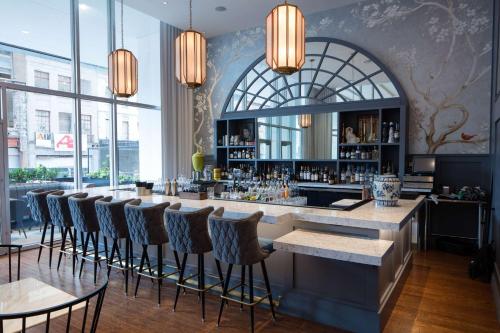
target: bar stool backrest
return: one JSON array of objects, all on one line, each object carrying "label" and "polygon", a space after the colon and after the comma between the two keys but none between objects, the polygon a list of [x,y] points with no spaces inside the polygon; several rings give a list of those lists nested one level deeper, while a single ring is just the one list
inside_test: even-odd
[{"label": "bar stool backrest", "polygon": [[141,205],[141,199],[135,199],[125,204],[125,214],[131,241],[143,245],[160,245],[169,242],[163,219],[163,215],[165,208],[169,206],[169,202],[167,202],[155,205]]},{"label": "bar stool backrest", "polygon": [[244,265],[252,265],[266,258],[266,254],[264,253],[259,245],[257,231],[257,225],[264,213],[259,211],[241,219],[224,217],[224,208],[221,207],[209,215],[209,224],[211,233],[213,248],[213,254],[215,258],[227,264]]},{"label": "bar stool backrest", "polygon": [[68,201],[69,197],[79,193],[64,194],[64,191],[56,191],[47,195],[47,202],[52,224],[58,227],[72,227],[73,225],[72,219],[69,207]]},{"label": "bar stool backrest", "polygon": [[95,201],[104,197],[100,195],[98,196],[89,197],[87,193],[82,193],[71,196],[68,200],[71,215],[75,229],[79,232],[95,232],[99,231],[99,226],[96,213],[95,206]]},{"label": "bar stool backrest", "polygon": [[129,238],[129,233],[124,210],[125,204],[133,200],[133,199],[113,201],[112,196],[108,196],[95,201],[95,207],[100,229],[104,236],[113,239]]},{"label": "bar stool backrest", "polygon": [[211,206],[193,211],[181,211],[181,204],[177,203],[165,209],[164,218],[169,238],[169,245],[172,250],[184,253],[193,254],[203,254],[212,250],[212,245],[208,230],[208,216],[215,209]]},{"label": "bar stool backrest", "polygon": [[47,223],[51,220],[47,202],[46,198],[48,194],[49,194],[55,191],[47,191],[43,189],[35,189],[26,193],[26,195],[32,218],[32,219],[41,224]]}]

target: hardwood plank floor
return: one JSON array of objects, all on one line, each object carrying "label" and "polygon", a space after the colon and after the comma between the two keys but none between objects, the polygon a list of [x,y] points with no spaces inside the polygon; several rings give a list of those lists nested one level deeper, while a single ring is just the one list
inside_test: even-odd
[{"label": "hardwood plank floor", "polygon": [[[500,332],[500,326],[496,320],[494,304],[489,284],[469,279],[467,273],[468,258],[440,252],[418,252],[414,258],[414,262],[383,332]],[[174,284],[169,281],[165,282],[162,291],[162,304],[159,309],[156,304],[156,287],[147,278],[141,281],[138,297],[125,296],[123,290],[123,278],[120,272],[113,270],[111,277],[99,323],[100,332],[186,332],[248,332],[248,311],[241,313],[238,306],[234,304],[224,310],[221,327],[216,327],[216,322],[219,300],[216,296],[207,296],[206,322],[202,323],[200,317],[200,307],[197,301],[197,296],[192,293],[181,296],[175,313],[171,311],[175,292]],[[77,296],[87,292],[93,288],[91,263],[87,264],[82,280],[71,276],[71,259],[63,259],[63,264],[59,272],[54,268],[48,270],[48,251],[44,250],[40,264],[36,262],[36,250],[23,252],[21,277],[34,277]],[[273,323],[269,312],[265,309],[256,309],[256,332],[342,332],[336,329],[300,319],[278,314],[278,321]],[[7,283],[7,257],[0,258],[0,283]],[[51,333],[64,331],[64,320],[58,317],[51,325]],[[131,280],[128,294],[132,294],[135,280]],[[44,326],[33,328],[33,331],[44,331]],[[99,277],[105,277],[104,270]],[[78,322],[78,314],[73,319]]]}]

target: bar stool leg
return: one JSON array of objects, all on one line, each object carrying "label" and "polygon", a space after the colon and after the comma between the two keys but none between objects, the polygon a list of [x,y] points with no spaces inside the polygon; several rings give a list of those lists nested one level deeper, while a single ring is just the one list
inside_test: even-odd
[{"label": "bar stool leg", "polygon": [[62,238],[61,246],[59,254],[57,269],[58,270],[59,270],[61,261],[62,259],[63,252],[65,251],[66,247],[67,228],[61,228],[60,227]]},{"label": "bar stool leg", "polygon": [[129,250],[130,251],[129,253],[130,265],[131,271],[130,271],[132,278],[134,274],[134,259],[133,248],[133,244],[131,240],[129,239],[128,238],[130,247]]},{"label": "bar stool leg", "polygon": [[116,241],[114,241],[111,250],[111,254],[109,258],[108,259],[107,276],[109,280],[109,278],[111,270],[111,266],[113,262],[116,249]]},{"label": "bar stool leg", "polygon": [[55,226],[51,225],[51,229],[49,245],[49,268],[51,268],[52,258],[53,249],[54,237],[54,227]]},{"label": "bar stool leg", "polygon": [[134,297],[137,297],[137,295],[139,284],[141,279],[141,275],[140,273],[142,273],[144,264],[145,258],[147,251],[147,245],[143,245],[143,249],[140,264],[139,269],[139,274],[137,274],[137,278],[135,290]]},{"label": "bar stool leg", "polygon": [[268,298],[270,305],[271,310],[272,312],[273,321],[276,321],[276,317],[274,307],[272,296],[269,279],[268,276],[267,271],[264,260],[261,261],[261,266],[265,282],[266,288],[268,294]]},{"label": "bar stool leg", "polygon": [[130,244],[129,246],[130,241],[128,237],[125,242],[125,294],[128,295],[128,287],[129,269],[129,254]]},{"label": "bar stool leg", "polygon": [[[229,264],[228,269],[226,276],[224,287],[223,291],[222,296],[226,296],[229,285],[231,275],[232,267],[233,269],[233,264]],[[221,299],[221,301],[218,318],[217,322],[217,326],[220,326],[220,322],[222,314],[225,301],[224,299]]]},{"label": "bar stool leg", "polygon": [[[145,256],[145,262],[147,263],[148,267],[149,274],[152,276],[152,271],[151,264],[147,250],[147,246],[146,245]],[[151,281],[154,285],[154,280],[155,279],[151,278]]]},{"label": "bar stool leg", "polygon": [[[249,268],[248,272],[249,278],[249,303],[253,303],[254,302],[253,277],[253,265],[249,265],[248,268]],[[251,332],[253,333],[254,331],[254,307],[252,304],[250,307],[250,316]]]},{"label": "bar stool leg", "polygon": [[45,222],[43,227],[42,238],[41,236],[41,241],[39,249],[38,258],[37,262],[41,261],[40,260],[43,247],[42,245],[44,244],[45,240],[46,233],[48,225],[48,222]]},{"label": "bar stool leg", "polygon": [[99,261],[99,251],[98,246],[99,232],[96,232],[95,235],[92,233],[90,233],[94,249],[94,284],[96,284],[97,280],[97,268]]},{"label": "bar stool leg", "polygon": [[72,271],[73,277],[75,274],[75,270],[77,255],[77,232],[75,231],[73,238],[72,246],[73,250],[72,257]]},{"label": "bar stool leg", "polygon": [[[199,258],[200,284],[199,289],[204,290],[205,288],[205,283],[204,264],[204,254],[199,254]],[[202,322],[206,321],[205,320],[205,292],[201,290],[202,315]]]},{"label": "bar stool leg", "polygon": [[160,243],[157,248],[158,254],[157,252],[157,257],[158,263],[157,261],[158,277],[158,307],[160,307],[161,301],[161,288],[162,284],[163,266],[163,259],[162,246]]},{"label": "bar stool leg", "polygon": [[[241,290],[240,301],[243,302],[244,300],[244,295],[245,285],[244,287],[245,281],[245,265],[242,265],[241,268]],[[243,311],[243,304],[240,304],[240,311]]]},{"label": "bar stool leg", "polygon": [[[185,269],[187,259],[188,255],[187,253],[184,253],[182,262],[179,274],[178,283],[178,284],[182,284],[183,282],[183,277]],[[176,293],[176,294],[174,302],[173,311],[175,312],[178,299],[180,292],[181,287],[178,285],[177,284]]]},{"label": "bar stool leg", "polygon": [[88,232],[85,238],[84,233],[85,232],[81,232],[81,240],[83,247],[82,259],[80,269],[79,277],[81,278],[82,273],[84,264],[85,262],[85,256],[87,255],[87,251],[88,245],[90,239],[90,235]]}]

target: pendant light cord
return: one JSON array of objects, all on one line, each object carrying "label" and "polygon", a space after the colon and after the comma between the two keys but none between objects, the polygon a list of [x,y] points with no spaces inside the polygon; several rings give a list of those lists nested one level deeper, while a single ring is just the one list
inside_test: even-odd
[{"label": "pendant light cord", "polygon": [[191,31],[192,27],[192,0],[190,0],[189,3],[189,28]]},{"label": "pendant light cord", "polygon": [[121,40],[122,50],[124,47],[124,36],[123,19],[123,0],[121,0]]}]

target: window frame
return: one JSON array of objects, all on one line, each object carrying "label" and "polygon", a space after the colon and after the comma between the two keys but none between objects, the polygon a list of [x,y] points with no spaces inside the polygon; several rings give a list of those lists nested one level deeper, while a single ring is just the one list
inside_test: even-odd
[{"label": "window frame", "polygon": [[[58,74],[58,90],[60,91],[71,92],[72,86],[72,81],[71,76],[64,75],[62,74]],[[69,80],[69,83],[63,81],[66,81]]]},{"label": "window frame", "polygon": [[[70,112],[58,112],[58,129],[60,134],[71,134],[72,132],[72,120],[73,114]],[[64,117],[68,117],[66,116],[69,115],[69,127],[62,129],[61,128],[61,116],[64,115]],[[65,121],[68,119],[64,119]]]},{"label": "window frame", "polygon": [[[48,72],[43,71],[39,70],[34,70],[34,80],[33,85],[38,88],[49,89],[50,89],[50,73]],[[37,82],[41,82],[41,80],[45,81],[46,80],[47,81],[47,85],[46,86],[44,85],[37,84]],[[46,76],[46,78],[44,77],[41,76]]]},{"label": "window frame", "polygon": [[[35,116],[36,132],[38,132],[46,134],[50,134],[51,132],[51,112],[48,110],[40,109],[36,109],[35,112]],[[42,119],[47,122],[47,126],[48,130],[42,130],[40,126],[41,122],[41,118]]]}]

